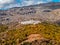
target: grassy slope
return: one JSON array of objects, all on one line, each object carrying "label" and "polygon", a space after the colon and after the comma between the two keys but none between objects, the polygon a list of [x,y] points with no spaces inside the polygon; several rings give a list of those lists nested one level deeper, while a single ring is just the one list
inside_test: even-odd
[{"label": "grassy slope", "polygon": [[[40,23],[42,24],[30,25],[25,25],[19,28],[7,31],[6,33],[4,30],[4,33],[1,29],[0,36],[0,45],[2,44],[5,45],[17,45],[21,42],[25,40],[28,35],[33,34],[37,34],[35,33],[40,34],[44,37],[50,39],[54,39],[58,44],[60,41],[60,26],[58,25],[46,23]],[[2,30],[4,28],[6,30],[3,26]],[[8,29],[8,28],[7,27],[7,29]],[[3,33],[2,34],[2,32],[3,32]]]}]

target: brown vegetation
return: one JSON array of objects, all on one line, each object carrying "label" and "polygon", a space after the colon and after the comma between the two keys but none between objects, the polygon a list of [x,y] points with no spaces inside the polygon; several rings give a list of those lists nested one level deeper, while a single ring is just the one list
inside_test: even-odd
[{"label": "brown vegetation", "polygon": [[[22,27],[19,28],[15,28],[15,29],[10,30],[8,29],[7,31],[6,28],[4,30],[6,30],[6,31],[3,31],[1,30],[1,32],[0,32],[0,44],[2,44],[2,45],[17,45],[20,44],[21,42],[24,42],[25,40],[28,40],[28,41],[31,40],[32,41],[33,38],[33,44],[35,45],[36,44],[34,40],[37,39],[37,44],[38,44],[38,42],[41,44],[40,41],[44,42],[44,43],[47,41],[47,42],[49,42],[49,43],[46,43],[50,45],[50,42],[52,43],[55,43],[51,45],[54,45],[55,44],[55,45],[59,45],[60,44],[60,26],[55,24],[46,23],[45,21],[44,23],[40,23],[40,24],[33,25],[33,24],[32,25],[22,25]],[[43,40],[38,40],[39,38],[41,39],[41,38],[43,38]],[[46,38],[47,40],[45,40]],[[48,41],[49,39],[50,41]],[[2,28],[3,29],[4,27]],[[26,39],[29,38],[29,39]],[[35,35],[35,34],[37,34]],[[31,35],[29,36],[29,35]],[[41,35],[39,36],[39,35]],[[30,36],[32,36],[30,37]],[[37,37],[39,37],[37,38]],[[33,36],[32,35],[33,35]]]}]

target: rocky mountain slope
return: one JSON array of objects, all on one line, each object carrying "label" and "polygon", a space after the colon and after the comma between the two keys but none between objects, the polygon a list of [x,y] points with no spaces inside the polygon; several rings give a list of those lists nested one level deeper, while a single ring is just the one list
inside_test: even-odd
[{"label": "rocky mountain slope", "polygon": [[[44,4],[34,5],[21,7],[17,7],[11,8],[7,10],[0,10],[0,45],[60,45],[60,25],[57,25],[60,24],[60,3],[46,3]],[[1,25],[3,24],[10,24],[8,25]],[[54,24],[57,23],[58,23],[58,24]]]},{"label": "rocky mountain slope", "polygon": [[[42,22],[42,21],[46,21],[53,22],[60,21],[60,18],[59,11],[58,12],[56,11],[52,11],[58,9],[59,10],[60,8],[60,3],[50,3],[52,2],[48,3],[42,4],[27,6],[21,7],[17,7],[11,8],[7,10],[0,10],[0,23],[5,24],[18,23],[22,21],[31,20],[38,20]],[[57,13],[54,13],[55,12]]]}]

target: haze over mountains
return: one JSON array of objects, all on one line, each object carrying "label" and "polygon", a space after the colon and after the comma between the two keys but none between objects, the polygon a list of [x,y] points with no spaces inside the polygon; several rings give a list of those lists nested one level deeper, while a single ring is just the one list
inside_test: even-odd
[{"label": "haze over mountains", "polygon": [[[55,22],[58,21],[56,22],[60,21],[60,17],[59,13],[60,15],[59,10],[57,13],[57,9],[59,9],[60,11],[60,2],[58,3],[54,3],[50,2],[50,3],[39,4],[37,5],[33,5],[21,7],[17,7],[11,8],[7,10],[0,10],[0,23],[4,24],[17,23],[22,22],[20,21],[33,20],[38,20],[42,22],[47,21],[51,22]],[[56,10],[56,13],[53,11]]]}]

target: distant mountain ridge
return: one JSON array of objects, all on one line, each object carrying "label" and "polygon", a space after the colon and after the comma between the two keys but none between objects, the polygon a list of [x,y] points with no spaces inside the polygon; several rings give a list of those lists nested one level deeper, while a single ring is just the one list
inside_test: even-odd
[{"label": "distant mountain ridge", "polygon": [[[29,7],[40,6],[60,6],[60,2],[50,2],[48,3],[44,3],[32,5],[20,7],[16,7],[10,8],[10,9],[19,8],[24,8]],[[8,10],[9,10],[9,9],[8,9]]]},{"label": "distant mountain ridge", "polygon": [[35,20],[46,21],[53,22],[57,22],[55,21],[60,20],[59,16],[54,15],[56,14],[51,13],[52,11],[56,9],[60,9],[60,2],[56,3],[54,3],[50,2],[50,3],[39,4],[37,5],[33,5],[21,7],[17,7],[11,8],[7,10],[0,10],[0,23],[5,24],[9,24],[15,22],[13,23],[17,22],[16,23],[27,20],[32,20],[30,19]]}]

